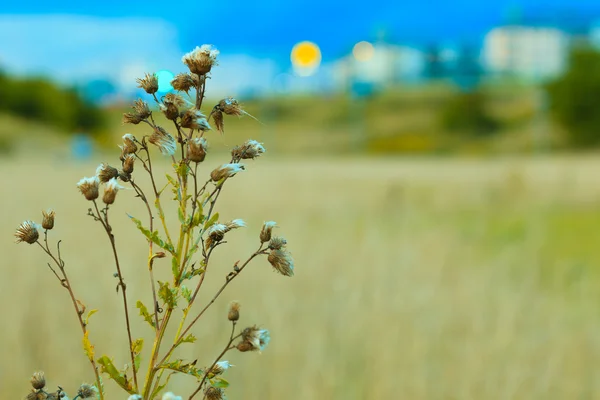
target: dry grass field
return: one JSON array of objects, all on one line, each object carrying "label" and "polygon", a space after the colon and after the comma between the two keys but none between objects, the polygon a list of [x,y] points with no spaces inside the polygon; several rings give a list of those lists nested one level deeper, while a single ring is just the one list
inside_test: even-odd
[{"label": "dry grass field", "polygon": [[[208,301],[235,260],[244,259],[256,246],[262,221],[276,220],[296,260],[296,276],[290,279],[274,273],[265,259],[255,261],[224,293],[195,332],[199,342],[188,346],[184,356],[208,365],[227,340],[226,306],[231,299],[242,302],[241,325],[258,323],[271,330],[272,342],[263,354],[234,353],[228,358],[236,367],[228,372],[230,399],[477,399],[599,399],[600,391],[600,162],[595,157],[479,160],[391,159],[278,159],[268,156],[250,163],[247,171],[232,179],[222,196],[220,212],[223,219],[244,218],[249,226],[231,234],[230,244],[218,249],[202,301]],[[99,355],[110,354],[118,366],[127,363],[124,325],[108,242],[99,225],[86,216],[88,205],[74,187],[80,177],[93,175],[97,162],[76,163],[49,157],[21,156],[0,160],[0,171],[4,186],[3,205],[0,209],[2,269],[0,288],[2,327],[0,331],[0,398],[19,399],[29,391],[28,379],[33,370],[45,369],[51,386],[62,385],[71,395],[80,382],[94,379],[81,348],[80,331],[66,292],[53,279],[40,250],[26,244],[14,245],[13,230],[25,219],[41,219],[41,210],[52,206],[58,215],[53,237],[63,239],[63,254],[79,297],[88,307],[101,309],[91,320],[91,339]],[[112,217],[131,298],[151,303],[146,272],[146,244],[125,214],[145,217],[141,203],[127,191],[118,195]],[[149,327],[135,315],[134,336],[150,338]],[[172,381],[183,394],[194,384],[184,377]],[[106,378],[109,399],[125,399]],[[220,164],[221,159],[208,155],[206,169]]]}]

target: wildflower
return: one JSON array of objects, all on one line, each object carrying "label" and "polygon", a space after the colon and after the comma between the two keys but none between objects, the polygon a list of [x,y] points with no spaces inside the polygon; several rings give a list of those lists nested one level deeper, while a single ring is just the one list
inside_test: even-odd
[{"label": "wildflower", "polygon": [[256,326],[252,326],[247,328],[242,331],[242,341],[236,346],[238,350],[243,352],[248,351],[255,351],[253,350],[263,351],[269,343],[270,339],[270,334],[268,330],[264,329],[260,329]]},{"label": "wildflower", "polygon": [[78,391],[78,397],[82,399],[92,399],[90,398],[96,399],[98,391],[96,387],[92,385],[87,384],[83,383],[80,387]]},{"label": "wildflower", "polygon": [[272,237],[269,244],[269,249],[275,250],[279,250],[280,249],[287,244],[287,240],[281,237]]},{"label": "wildflower", "polygon": [[138,82],[138,87],[142,88],[146,93],[151,94],[155,94],[158,90],[158,78],[156,74],[152,74],[146,73],[144,78],[140,78],[136,79],[137,84]]},{"label": "wildflower", "polygon": [[292,277],[294,274],[294,262],[292,258],[290,253],[284,249],[272,249],[268,257],[268,260],[271,264],[275,270],[277,270],[281,275]]},{"label": "wildflower", "polygon": [[263,243],[267,242],[272,239],[271,238],[272,229],[276,226],[276,222],[274,221],[266,221],[268,222],[264,222],[264,223],[259,236],[262,244]]},{"label": "wildflower", "polygon": [[185,103],[182,97],[177,94],[169,93],[163,97],[162,102],[159,106],[161,110],[169,120],[176,120],[179,116],[179,108],[183,106]]},{"label": "wildflower", "polygon": [[107,164],[103,163],[97,167],[96,171],[96,175],[101,183],[105,183],[112,179],[117,177],[118,175],[118,170],[115,168]]},{"label": "wildflower", "polygon": [[233,164],[224,164],[211,172],[211,179],[216,182],[233,176],[237,173],[245,169],[244,165],[235,163]]},{"label": "wildflower", "polygon": [[206,119],[204,114],[200,111],[195,109],[191,109],[186,111],[186,112],[182,114],[180,123],[183,128],[188,128],[198,130],[210,130],[211,128]]},{"label": "wildflower", "polygon": [[161,127],[157,126],[152,134],[149,139],[149,142],[157,146],[163,155],[174,155],[176,148],[176,142],[174,138]]},{"label": "wildflower", "polygon": [[43,217],[42,223],[42,227],[47,230],[51,230],[54,226],[54,223],[55,213],[53,210],[49,209],[46,211],[42,211]]},{"label": "wildflower", "polygon": [[122,163],[123,171],[124,172],[128,174],[130,174],[133,172],[134,168],[135,156],[132,154],[127,154],[124,158]]},{"label": "wildflower", "polygon": [[213,65],[216,65],[216,59],[219,53],[212,45],[205,45],[207,44],[197,47],[192,51],[186,54],[182,58],[182,62],[186,64],[192,73],[199,75],[204,75],[210,71]]},{"label": "wildflower", "polygon": [[87,177],[83,178],[79,181],[77,185],[79,189],[86,199],[90,201],[97,199],[99,195],[99,181],[98,177],[94,176],[89,178]]},{"label": "wildflower", "polygon": [[265,152],[265,148],[260,143],[255,140],[247,140],[241,147],[237,146],[232,149],[232,156],[236,159],[253,159],[259,156]]},{"label": "wildflower", "polygon": [[106,185],[103,197],[103,202],[108,205],[113,204],[115,200],[118,190],[123,189],[125,188],[119,184],[116,178],[111,178]]},{"label": "wildflower", "polygon": [[210,386],[204,391],[204,397],[208,400],[220,400],[225,399],[224,391],[222,388],[218,388]]},{"label": "wildflower", "polygon": [[33,388],[37,390],[43,389],[45,387],[46,383],[44,372],[40,371],[39,372],[35,372],[31,378],[30,382],[31,382]]},{"label": "wildflower", "polygon": [[162,396],[162,400],[182,400],[182,398],[181,396],[177,396],[173,393],[171,392],[167,392]]},{"label": "wildflower", "polygon": [[135,153],[138,149],[136,142],[137,141],[135,137],[131,134],[126,134],[122,137],[123,141],[123,146],[120,146],[124,154],[124,155],[131,154]]},{"label": "wildflower", "polygon": [[188,93],[191,88],[195,86],[196,83],[190,74],[184,73],[178,73],[175,77],[171,82],[173,88],[178,91],[182,91]]},{"label": "wildflower", "polygon": [[228,314],[228,320],[232,321],[236,321],[239,320],[239,310],[241,306],[239,302],[235,301],[231,302]]},{"label": "wildflower", "polygon": [[206,139],[202,138],[193,138],[187,142],[187,156],[189,160],[197,163],[204,161],[206,154],[207,147],[207,143]]}]

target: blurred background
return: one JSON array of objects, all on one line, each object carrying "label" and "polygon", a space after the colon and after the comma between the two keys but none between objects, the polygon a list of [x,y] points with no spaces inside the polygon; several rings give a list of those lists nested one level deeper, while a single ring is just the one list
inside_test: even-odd
[{"label": "blurred background", "polygon": [[[63,254],[82,302],[101,311],[91,320],[91,338],[99,355],[110,354],[119,366],[128,362],[120,299],[114,292],[113,266],[101,228],[86,216],[88,206],[75,188],[80,177],[91,176],[100,162],[118,164],[120,137],[129,132],[139,137],[149,133],[142,126],[122,125],[121,118],[138,96],[150,101],[134,81],[150,71],[158,74],[160,97],[172,91],[170,80],[185,69],[181,55],[207,42],[221,51],[206,91],[205,112],[225,96],[235,96],[255,118],[227,118],[225,135],[209,131],[210,152],[203,166],[206,174],[226,160],[229,149],[251,138],[263,143],[268,152],[228,185],[220,200],[222,219],[244,218],[249,226],[214,259],[224,267],[210,276],[203,302],[209,301],[232,263],[253,251],[263,220],[276,220],[296,260],[297,275],[290,280],[274,274],[263,259],[228,289],[197,329],[198,340],[184,356],[209,365],[227,336],[226,306],[233,298],[243,303],[241,324],[259,324],[271,330],[271,346],[262,354],[231,354],[229,399],[600,399],[599,241],[600,205],[600,4],[591,0],[501,0],[490,3],[466,0],[413,2],[384,0],[370,5],[354,1],[248,2],[45,2],[33,1],[0,5],[0,173],[6,189],[0,214],[4,278],[0,282],[4,327],[0,335],[0,390],[6,399],[26,396],[32,371],[45,369],[50,385],[62,385],[72,397],[79,382],[93,379],[81,348],[79,329],[66,292],[53,279],[39,248],[12,244],[14,230],[24,219],[41,219],[40,210],[52,207],[58,213],[54,239],[63,238]],[[143,205],[126,191],[113,208],[115,230],[131,298],[151,302],[145,272],[146,245],[125,213],[143,217]],[[186,393],[194,384],[184,377],[172,380],[176,392]],[[134,333],[152,343],[148,327],[135,320]],[[108,398],[126,398],[107,382]]]}]

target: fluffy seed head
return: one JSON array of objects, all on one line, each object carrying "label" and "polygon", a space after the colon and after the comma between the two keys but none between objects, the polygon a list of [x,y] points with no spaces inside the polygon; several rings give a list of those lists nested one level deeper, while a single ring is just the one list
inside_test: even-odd
[{"label": "fluffy seed head", "polygon": [[182,91],[188,93],[191,88],[195,86],[195,82],[191,75],[186,73],[178,73],[175,77],[171,82],[173,88],[178,91]]},{"label": "fluffy seed head", "polygon": [[236,146],[232,149],[232,153],[231,153],[234,158],[238,160],[243,159],[253,159],[259,156],[265,152],[265,149],[262,144],[254,140],[248,140],[241,146]]},{"label": "fluffy seed head", "polygon": [[158,78],[156,74],[145,73],[144,78],[140,78],[136,79],[137,84],[138,82],[138,87],[142,88],[146,93],[151,94],[155,94],[158,90]]},{"label": "fluffy seed head", "polygon": [[217,130],[223,134],[224,132],[224,123],[223,114],[220,110],[216,109],[218,106],[215,107],[215,108],[211,114],[215,123]]},{"label": "fluffy seed head", "polygon": [[232,97],[227,98],[223,99],[219,102],[218,106],[219,110],[223,112],[228,115],[241,116],[244,112],[240,104],[236,99]]},{"label": "fluffy seed head", "polygon": [[[242,343],[246,343],[251,346],[250,350],[254,350],[263,351],[267,346],[270,340],[270,335],[269,331],[265,329],[261,329],[256,326],[252,326],[247,328],[242,331]],[[238,350],[244,351],[240,349],[238,344]]]},{"label": "fluffy seed head", "polygon": [[206,139],[202,138],[193,138],[187,142],[187,155],[189,160],[197,163],[204,161],[206,154],[207,147],[207,143]]},{"label": "fluffy seed head", "polygon": [[133,172],[134,168],[135,156],[132,154],[127,154],[124,158],[122,165],[123,171],[128,174],[130,174]]},{"label": "fluffy seed head", "polygon": [[83,178],[79,181],[77,185],[80,191],[85,197],[87,200],[91,201],[97,199],[99,195],[99,184],[100,182],[98,176],[88,177]]},{"label": "fluffy seed head", "polygon": [[98,390],[95,386],[84,383],[85,384],[82,384],[78,390],[78,394],[79,398],[84,399],[96,399],[97,397]]},{"label": "fluffy seed head", "polygon": [[292,258],[290,253],[284,249],[273,249],[268,256],[268,260],[276,271],[285,276],[292,277],[294,274],[294,262]]},{"label": "fluffy seed head", "polygon": [[224,394],[224,390],[222,388],[218,388],[210,386],[204,391],[204,395],[207,400],[221,400],[225,398]]},{"label": "fluffy seed head", "polygon": [[276,236],[271,238],[269,245],[269,249],[275,250],[279,250],[280,249],[287,244],[287,240],[282,237],[281,237]]},{"label": "fluffy seed head", "polygon": [[47,230],[51,230],[54,226],[55,215],[55,211],[49,209],[46,211],[42,211],[43,217],[42,223],[42,227]]},{"label": "fluffy seed head", "polygon": [[163,395],[161,399],[164,400],[182,400],[182,398],[181,396],[177,396],[173,393],[172,392],[168,392],[164,394]]},{"label": "fluffy seed head", "polygon": [[233,164],[224,164],[211,172],[211,179],[216,182],[233,176],[237,173],[245,169],[244,165],[235,163]]},{"label": "fluffy seed head", "polygon": [[212,65],[217,65],[216,59],[219,53],[212,45],[205,45],[207,44],[197,47],[192,51],[186,54],[182,58],[182,62],[187,65],[191,72],[200,75],[204,75],[211,71]]},{"label": "fluffy seed head", "polygon": [[272,228],[276,226],[276,222],[274,221],[266,221],[268,222],[264,222],[262,229],[259,236],[262,243],[269,242],[267,241],[271,240]]},{"label": "fluffy seed head", "polygon": [[235,301],[234,301],[230,303],[230,305],[228,315],[228,320],[233,321],[238,321],[239,319],[239,310],[241,306],[239,302]]},{"label": "fluffy seed head", "polygon": [[119,173],[117,169],[105,163],[101,163],[97,168],[96,171],[96,175],[100,181],[101,183],[105,183],[112,179],[117,177]]},{"label": "fluffy seed head", "polygon": [[225,232],[227,232],[233,229],[235,229],[246,226],[245,222],[241,219],[235,219],[231,221],[226,223],[225,224],[226,228]]},{"label": "fluffy seed head", "polygon": [[223,373],[228,369],[233,366],[227,361],[220,361],[215,364],[212,368],[210,372],[214,375],[219,375]]},{"label": "fluffy seed head", "polygon": [[206,131],[212,129],[208,123],[204,114],[200,111],[192,108],[183,113],[181,117],[180,123],[183,128],[187,128]]},{"label": "fluffy seed head", "polygon": [[103,198],[103,202],[108,205],[113,204],[115,200],[118,190],[123,189],[125,188],[119,184],[116,178],[111,178],[107,183],[104,192]]},{"label": "fluffy seed head", "polygon": [[152,134],[149,138],[149,142],[157,146],[163,155],[173,155],[176,150],[176,142],[174,138],[161,127],[157,126]]},{"label": "fluffy seed head", "polygon": [[161,110],[169,120],[176,120],[179,116],[180,113],[179,108],[183,106],[185,103],[182,97],[177,94],[173,93],[169,93],[163,97],[162,102],[160,105]]},{"label": "fluffy seed head", "polygon": [[40,371],[36,372],[34,372],[30,380],[32,387],[37,390],[43,389],[45,387],[46,383],[44,372]]}]

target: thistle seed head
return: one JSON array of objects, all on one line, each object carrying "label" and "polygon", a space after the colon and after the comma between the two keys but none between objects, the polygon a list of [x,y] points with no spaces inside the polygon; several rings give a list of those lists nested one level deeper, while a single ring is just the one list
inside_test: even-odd
[{"label": "thistle seed head", "polygon": [[138,149],[136,142],[137,141],[135,137],[131,134],[126,134],[122,137],[123,141],[123,146],[121,146],[121,150],[122,149],[124,154],[131,154],[135,153]]},{"label": "thistle seed head", "polygon": [[188,93],[191,88],[197,86],[195,81],[190,74],[186,73],[178,73],[175,77],[171,82],[173,88],[178,91],[182,91]]},{"label": "thistle seed head", "polygon": [[48,395],[42,391],[37,391],[33,390],[33,391],[29,393],[26,397],[26,400],[47,400],[49,399],[49,395]]},{"label": "thistle seed head", "polygon": [[224,391],[222,388],[218,388],[210,386],[204,391],[204,397],[208,400],[221,400],[225,398]]},{"label": "thistle seed head", "polygon": [[167,155],[174,155],[176,148],[176,142],[174,138],[161,127],[157,126],[152,134],[149,138],[148,141],[158,147],[162,154]]},{"label": "thistle seed head", "polygon": [[206,154],[207,147],[207,143],[206,139],[202,138],[193,138],[187,142],[187,155],[189,160],[197,163],[204,161]]},{"label": "thistle seed head", "polygon": [[83,178],[79,181],[77,185],[80,191],[85,197],[87,200],[91,201],[97,199],[99,195],[99,184],[100,182],[98,177],[94,176],[95,177],[87,177]]},{"label": "thistle seed head", "polygon": [[204,114],[200,111],[192,108],[193,109],[188,110],[181,115],[180,125],[184,128],[206,131],[212,129],[208,123]]},{"label": "thistle seed head", "polygon": [[238,350],[242,351],[246,351],[250,350],[255,351],[263,351],[267,346],[270,340],[270,335],[269,331],[265,329],[261,329],[256,326],[252,326],[247,328],[242,331],[242,340],[237,346]]},{"label": "thistle seed head", "polygon": [[182,62],[187,65],[191,72],[198,75],[204,75],[211,71],[212,66],[217,65],[217,61],[216,60],[219,53],[212,45],[205,45],[207,44],[197,47],[192,51],[186,54],[182,58]]},{"label": "thistle seed head", "polygon": [[235,229],[246,226],[245,222],[241,219],[235,219],[231,221],[226,223],[225,224],[226,228],[225,232],[227,232],[233,229]]},{"label": "thistle seed head", "polygon": [[44,372],[40,371],[36,372],[34,372],[30,380],[32,387],[37,390],[43,389],[45,387],[46,383]]},{"label": "thistle seed head", "polygon": [[124,158],[122,164],[123,172],[130,174],[133,172],[134,168],[135,156],[132,154],[127,154]]},{"label": "thistle seed head", "polygon": [[284,249],[275,249],[270,252],[268,257],[268,261],[273,267],[276,271],[285,276],[292,277],[294,274],[294,262],[292,258],[290,253]]},{"label": "thistle seed head", "polygon": [[215,363],[210,372],[214,375],[219,375],[223,373],[228,369],[233,366],[227,361],[220,361],[216,363]]},{"label": "thistle seed head", "polygon": [[253,159],[259,156],[265,152],[265,149],[262,144],[254,140],[248,140],[241,146],[236,146],[233,148],[231,153],[233,158],[237,160],[244,159]]},{"label": "thistle seed head", "polygon": [[107,183],[105,187],[103,198],[103,202],[108,205],[113,204],[115,200],[118,190],[123,189],[125,188],[119,184],[116,178],[111,178]]},{"label": "thistle seed head", "polygon": [[272,237],[269,244],[269,249],[275,250],[279,250],[280,249],[287,244],[287,240],[285,238],[275,236],[277,237]]},{"label": "thistle seed head", "polygon": [[50,230],[54,227],[55,213],[56,212],[50,209],[49,209],[46,211],[42,211],[43,216],[42,225],[43,229]]},{"label": "thistle seed head", "polygon": [[158,90],[158,78],[156,74],[145,73],[144,78],[140,78],[136,79],[137,84],[138,82],[138,87],[142,88],[145,92],[149,94],[155,94]]},{"label": "thistle seed head", "polygon": [[232,163],[234,164],[224,164],[211,172],[211,179],[216,182],[217,182],[223,179],[229,178],[233,176],[237,173],[245,169],[245,166],[242,164]]},{"label": "thistle seed head", "polygon": [[234,301],[230,303],[230,305],[228,313],[228,320],[231,321],[238,321],[239,319],[239,310],[241,306],[239,302],[235,301]]},{"label": "thistle seed head", "polygon": [[215,123],[217,130],[223,134],[224,132],[224,124],[223,113],[219,110],[217,109],[217,105],[211,114]]},{"label": "thistle seed head", "polygon": [[84,399],[96,399],[97,397],[98,392],[97,388],[93,385],[90,385],[85,383],[80,386],[78,393],[79,398]]},{"label": "thistle seed head", "polygon": [[245,113],[242,108],[238,101],[234,97],[229,97],[221,100],[218,104],[218,109],[228,115],[240,116]]},{"label": "thistle seed head", "polygon": [[272,229],[276,226],[276,222],[274,221],[266,221],[268,222],[264,222],[262,229],[259,236],[260,238],[262,244],[271,240]]},{"label": "thistle seed head", "polygon": [[162,102],[159,106],[161,110],[169,120],[175,120],[178,118],[180,113],[179,108],[185,105],[185,102],[182,97],[177,94],[173,93],[169,93],[163,97]]},{"label": "thistle seed head", "polygon": [[105,163],[102,163],[97,167],[96,171],[96,175],[101,183],[105,183],[114,178],[118,177],[119,173],[117,169]]}]

